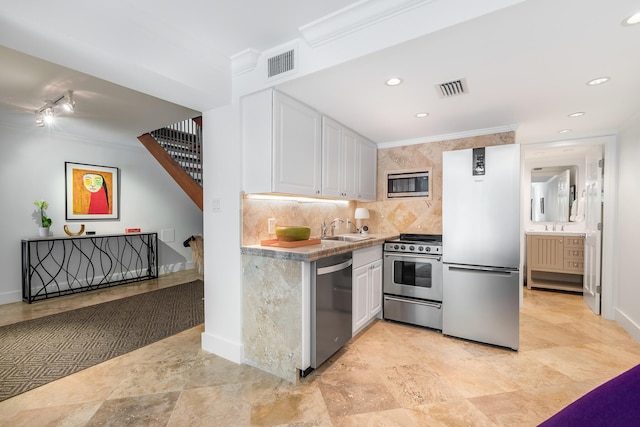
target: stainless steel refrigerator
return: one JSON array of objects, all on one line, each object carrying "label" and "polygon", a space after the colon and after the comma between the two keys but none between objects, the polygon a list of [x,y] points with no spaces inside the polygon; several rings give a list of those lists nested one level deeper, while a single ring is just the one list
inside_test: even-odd
[{"label": "stainless steel refrigerator", "polygon": [[443,158],[443,311],[443,334],[518,350],[519,345],[520,257],[520,146],[516,144],[443,152]]}]

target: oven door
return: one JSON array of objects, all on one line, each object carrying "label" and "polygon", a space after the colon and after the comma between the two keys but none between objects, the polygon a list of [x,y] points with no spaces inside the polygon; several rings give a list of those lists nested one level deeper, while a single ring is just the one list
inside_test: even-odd
[{"label": "oven door", "polygon": [[385,294],[416,298],[441,302],[442,300],[442,277],[443,273],[442,260],[440,256],[406,254],[392,253],[384,253],[384,272],[383,289]]}]

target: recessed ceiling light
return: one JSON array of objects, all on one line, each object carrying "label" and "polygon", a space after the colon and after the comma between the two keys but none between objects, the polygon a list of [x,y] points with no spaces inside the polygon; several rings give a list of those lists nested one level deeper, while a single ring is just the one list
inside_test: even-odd
[{"label": "recessed ceiling light", "polygon": [[428,117],[429,114],[425,112],[420,112],[415,115],[416,118],[423,118]]},{"label": "recessed ceiling light", "polygon": [[587,82],[587,85],[593,86],[602,84],[607,82],[611,79],[608,77],[598,77],[600,78],[596,78]]},{"label": "recessed ceiling light", "polygon": [[558,133],[563,134],[568,133],[572,131],[572,129],[561,129],[563,130],[559,130]]},{"label": "recessed ceiling light", "polygon": [[578,117],[582,116],[586,114],[585,112],[576,112],[569,114],[568,117],[573,117],[571,118]]},{"label": "recessed ceiling light", "polygon": [[626,19],[622,22],[622,25],[627,26],[634,25],[640,23],[640,12],[637,13]]},{"label": "recessed ceiling light", "polygon": [[389,78],[385,83],[386,85],[391,86],[396,86],[401,84],[402,83],[402,79],[397,77],[391,77],[393,78]]}]

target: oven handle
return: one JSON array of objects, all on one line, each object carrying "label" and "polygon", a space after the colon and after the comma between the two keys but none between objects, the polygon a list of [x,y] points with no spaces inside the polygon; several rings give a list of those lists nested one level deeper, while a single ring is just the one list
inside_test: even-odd
[{"label": "oven handle", "polygon": [[449,266],[449,271],[471,271],[481,273],[487,273],[492,274],[509,276],[513,273],[518,272],[512,269],[496,268],[476,266]]},{"label": "oven handle", "polygon": [[386,253],[384,254],[385,258],[393,256],[396,257],[419,258],[417,259],[433,259],[437,261],[441,261],[442,257],[441,256],[433,255],[418,255],[403,253],[396,252],[392,252],[390,253]]},{"label": "oven handle", "polygon": [[424,301],[420,301],[413,299],[401,298],[385,295],[384,298],[385,300],[401,302],[415,304],[430,307],[441,308],[441,303],[432,302]]}]

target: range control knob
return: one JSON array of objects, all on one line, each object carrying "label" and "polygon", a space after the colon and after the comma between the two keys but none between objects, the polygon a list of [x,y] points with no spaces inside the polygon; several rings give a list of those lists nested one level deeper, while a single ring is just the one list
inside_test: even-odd
[{"label": "range control knob", "polygon": [[401,250],[405,250],[406,249],[405,245],[401,245],[400,248]]},{"label": "range control knob", "polygon": [[418,246],[418,251],[420,251],[420,252],[424,250],[423,246]]},{"label": "range control knob", "polygon": [[425,250],[426,252],[430,252],[431,251],[431,247],[426,247]]},{"label": "range control knob", "polygon": [[393,246],[395,250],[396,248],[396,250],[399,249],[399,245],[397,244]]},{"label": "range control knob", "polygon": [[409,250],[412,251],[414,251],[415,248],[412,244],[410,247],[409,245]]}]

